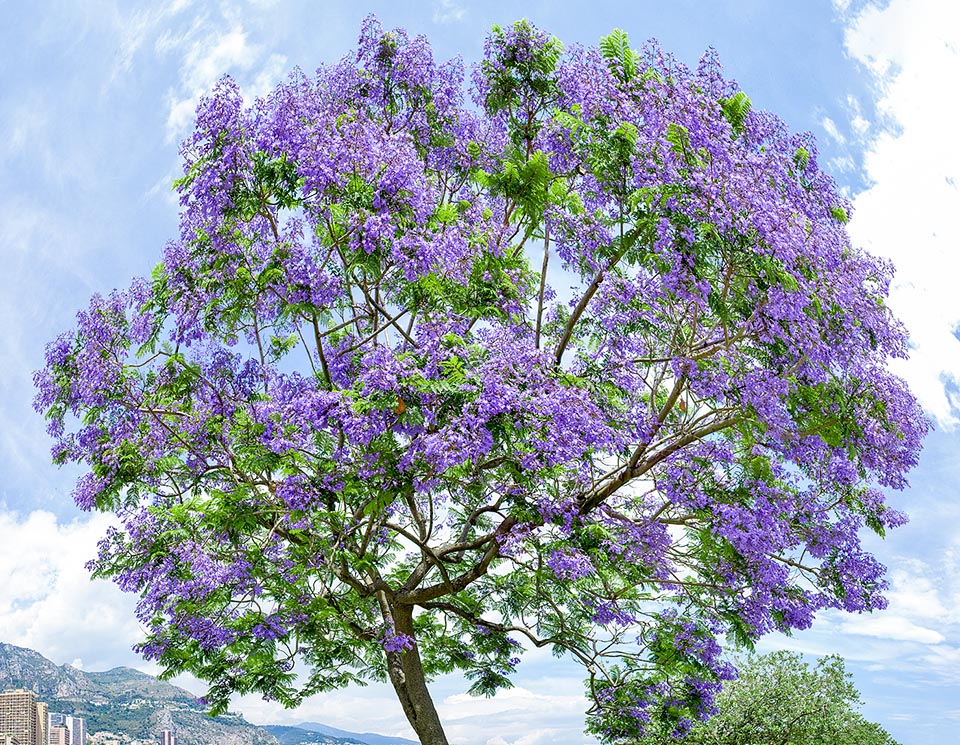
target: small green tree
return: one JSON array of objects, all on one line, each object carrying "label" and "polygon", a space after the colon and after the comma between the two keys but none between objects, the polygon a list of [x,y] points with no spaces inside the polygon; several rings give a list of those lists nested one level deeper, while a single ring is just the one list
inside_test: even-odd
[{"label": "small green tree", "polygon": [[[695,724],[684,742],[695,745],[899,745],[882,727],[865,719],[857,710],[862,702],[841,657],[834,655],[823,657],[811,668],[798,653],[779,651],[771,654],[746,658],[739,666],[739,678],[727,684],[716,700],[718,711],[709,721]],[[647,732],[637,745],[676,742],[676,718],[667,706],[652,712]]]}]

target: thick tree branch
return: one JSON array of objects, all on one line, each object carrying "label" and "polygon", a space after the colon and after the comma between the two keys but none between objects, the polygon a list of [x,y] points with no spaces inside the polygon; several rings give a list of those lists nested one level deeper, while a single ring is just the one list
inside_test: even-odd
[{"label": "thick tree branch", "polygon": [[445,583],[405,591],[397,592],[397,602],[410,605],[434,600],[447,594],[459,592],[467,587],[486,573],[491,562],[499,555],[500,543],[517,523],[516,518],[508,517],[500,524],[495,532],[490,537],[489,545],[480,561],[467,571],[449,581],[449,585]]},{"label": "thick tree branch", "polygon": [[688,433],[652,455],[649,459],[641,463],[626,466],[619,470],[617,475],[603,483],[597,489],[580,500],[581,505],[580,510],[581,514],[587,514],[601,504],[621,487],[631,480],[642,476],[655,466],[680,450],[697,441],[735,425],[741,420],[739,416],[732,416],[714,422],[701,428]]}]

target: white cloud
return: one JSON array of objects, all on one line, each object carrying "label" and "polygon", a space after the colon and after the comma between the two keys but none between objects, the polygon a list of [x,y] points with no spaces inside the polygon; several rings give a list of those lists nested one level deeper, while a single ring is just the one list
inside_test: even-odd
[{"label": "white cloud", "polygon": [[184,58],[184,66],[181,72],[184,83],[189,87],[205,89],[228,69],[237,67],[243,70],[248,69],[259,55],[260,47],[249,42],[247,33],[242,27],[236,26],[219,36],[197,41],[190,46]]},{"label": "white cloud", "polygon": [[270,54],[257,72],[244,87],[243,92],[248,101],[267,95],[275,88],[277,84],[288,73],[288,62],[286,56],[279,54]]},{"label": "white cloud", "polygon": [[[485,745],[547,745],[548,743],[563,742],[569,741],[569,732],[562,731],[555,728],[549,729],[540,729],[534,730],[510,742],[499,736],[487,740]],[[568,738],[564,740],[556,738],[564,738]]]},{"label": "white cloud", "polygon": [[833,0],[833,4],[838,13],[842,15],[846,12],[849,7],[851,0]]},{"label": "white cloud", "polygon": [[[895,368],[908,380],[923,405],[947,428],[960,422],[960,399],[952,390],[960,379],[960,343],[953,333],[960,323],[960,305],[957,288],[960,223],[955,218],[960,196],[954,184],[960,177],[960,150],[952,146],[960,113],[960,101],[949,88],[960,75],[960,8],[937,0],[893,0],[885,7],[870,5],[852,20],[845,37],[847,51],[876,77],[881,117],[893,123],[869,145],[864,162],[870,188],[855,198],[855,211],[850,227],[854,241],[872,252],[892,258],[898,269],[891,295],[891,307],[907,326],[913,348],[910,361]],[[855,115],[853,129],[866,131],[869,125]]]},{"label": "white cloud", "polygon": [[264,46],[249,41],[247,32],[239,24],[218,36],[214,28],[204,25],[184,45],[186,49],[181,67],[181,81],[179,89],[168,91],[167,139],[172,140],[184,135],[191,125],[200,98],[211,90],[220,78],[228,74],[236,78],[247,102],[269,93],[286,72],[287,56],[275,53],[264,56]]},{"label": "white cloud", "polygon": [[859,102],[854,96],[850,95],[847,98],[847,109],[851,117],[850,122],[851,128],[858,137],[864,137],[870,129],[871,124],[864,116]]},{"label": "white cloud", "polygon": [[[583,693],[583,683],[579,679],[554,677],[550,679],[526,682],[531,688],[521,686],[501,691],[493,698],[476,697],[461,693],[447,696],[437,707],[451,740],[470,745],[570,745],[574,743],[593,743],[593,739],[583,735],[572,735],[582,731],[585,711],[589,707]],[[497,732],[497,738],[487,740],[489,732]]]},{"label": "white cloud", "polygon": [[104,580],[92,581],[84,565],[96,552],[96,543],[110,522],[110,518],[100,514],[61,525],[50,512],[35,511],[26,516],[0,512],[0,564],[5,572],[4,589],[0,596],[0,640],[36,650],[58,664],[81,659],[92,669],[98,670],[136,661],[129,648],[142,636],[133,611],[135,600]]},{"label": "white cloud", "polygon": [[[414,734],[407,722],[395,693],[389,685],[374,683],[364,687],[355,686],[348,689],[325,693],[306,700],[294,711],[287,710],[277,703],[264,701],[260,695],[252,694],[234,698],[231,708],[241,712],[248,721],[260,724],[276,724],[294,725],[307,721],[317,722],[352,731],[360,729],[390,736],[414,738]],[[181,683],[190,690],[204,691],[203,684],[192,685]]]},{"label": "white cloud", "polygon": [[[462,745],[596,745],[594,739],[582,734],[586,702],[581,679],[556,676],[542,679],[526,678],[523,685],[501,691],[494,698],[476,697],[463,693],[466,685],[461,677],[453,675],[442,677],[430,685],[431,692],[449,739]],[[252,694],[235,699],[232,708],[242,712],[248,721],[259,723],[297,724],[306,721],[315,721],[353,731],[371,731],[386,735],[416,739],[389,684],[376,684],[331,692],[307,700],[292,712]],[[184,678],[177,683],[190,690],[203,691],[202,685]],[[556,659],[552,671],[556,673]]]}]

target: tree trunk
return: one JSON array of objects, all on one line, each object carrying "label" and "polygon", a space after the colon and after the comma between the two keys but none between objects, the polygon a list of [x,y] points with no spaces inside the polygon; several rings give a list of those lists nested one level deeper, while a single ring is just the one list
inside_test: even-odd
[{"label": "tree trunk", "polygon": [[410,724],[418,736],[421,745],[448,745],[448,741],[426,684],[422,663],[416,643],[413,625],[412,606],[398,605],[392,608],[395,634],[404,634],[415,640],[412,648],[396,652],[386,652],[388,672],[391,681]]}]

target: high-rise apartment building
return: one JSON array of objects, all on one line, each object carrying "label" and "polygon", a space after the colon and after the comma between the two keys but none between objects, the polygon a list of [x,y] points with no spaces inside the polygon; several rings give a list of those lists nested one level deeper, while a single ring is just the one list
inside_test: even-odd
[{"label": "high-rise apartment building", "polygon": [[48,705],[44,702],[36,702],[37,718],[37,729],[35,741],[35,745],[48,745]]},{"label": "high-rise apartment building", "polygon": [[[0,693],[0,735],[7,735],[17,740],[20,745],[47,745],[45,739],[41,742],[40,737],[46,738],[47,715],[46,704],[38,705],[35,694],[31,691],[23,690],[14,690]],[[41,708],[43,715],[42,727],[38,719]]]},{"label": "high-rise apartment building", "polygon": [[70,745],[70,731],[64,726],[51,726],[49,729],[49,745]]}]

